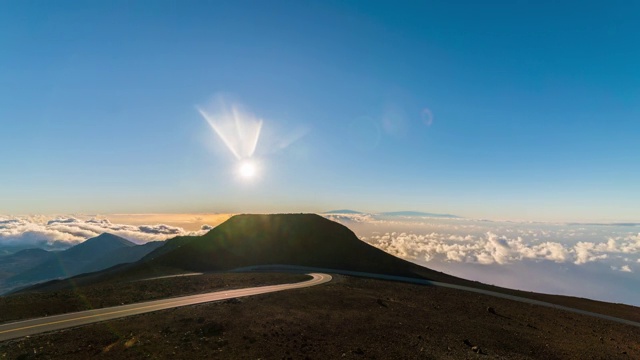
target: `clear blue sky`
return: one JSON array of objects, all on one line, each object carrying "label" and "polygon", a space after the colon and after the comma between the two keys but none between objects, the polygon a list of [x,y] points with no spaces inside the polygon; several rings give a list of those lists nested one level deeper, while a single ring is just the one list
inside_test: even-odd
[{"label": "clear blue sky", "polygon": [[[0,11],[0,213],[114,212],[313,211],[348,208],[366,211],[414,210],[452,213],[468,217],[546,220],[640,220],[640,3],[631,1],[571,2],[539,1],[466,2],[456,1],[210,1],[2,1]],[[224,93],[265,121],[255,156],[262,170],[253,181],[240,181],[235,174],[236,161],[196,109]],[[302,129],[305,135],[286,148],[275,152],[271,144]]]}]

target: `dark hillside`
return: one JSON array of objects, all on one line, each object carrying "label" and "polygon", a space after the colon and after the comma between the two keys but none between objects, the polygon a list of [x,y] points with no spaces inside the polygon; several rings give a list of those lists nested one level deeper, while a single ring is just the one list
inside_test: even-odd
[{"label": "dark hillside", "polygon": [[45,250],[34,248],[36,249],[28,249],[19,251],[14,254],[4,256],[0,258],[0,295],[10,288],[7,282],[8,279],[20,273],[40,265],[56,257],[55,252],[50,252]]},{"label": "dark hillside", "polygon": [[278,214],[274,215],[236,215],[204,235],[184,241],[169,251],[163,248],[154,251],[144,259],[151,265],[158,265],[181,268],[192,271],[214,271],[256,265],[282,264],[328,268],[414,277],[429,277],[430,273],[443,275],[393,256],[362,241],[350,230],[342,225],[315,214]]},{"label": "dark hillside", "polygon": [[109,268],[117,264],[132,263],[139,260],[154,250],[164,246],[164,241],[153,241],[140,245],[121,247],[107,253],[98,259],[84,267],[80,272],[85,273],[93,272]]},{"label": "dark hillside", "polygon": [[56,252],[40,263],[15,274],[7,279],[4,284],[5,289],[13,289],[49,280],[69,277],[87,272],[102,270],[123,263],[136,261],[162,244],[157,242],[149,245],[137,245],[125,239],[111,234],[105,233],[93,238],[89,239],[64,251]]},{"label": "dark hillside", "polygon": [[50,259],[55,256],[55,252],[51,252],[38,248],[22,250],[13,254],[2,257],[0,261],[0,280],[4,278],[3,274],[15,274],[36,266]]},{"label": "dark hillside", "polygon": [[364,272],[419,278],[483,289],[521,297],[534,299],[637,321],[638,317],[634,307],[625,306],[563,296],[540,294],[497,287],[444,274],[395,257],[360,240],[346,227],[317,215],[300,214],[290,215],[238,215],[201,236],[178,237],[167,241],[165,245],[155,250],[136,263],[124,264],[98,272],[80,275],[67,280],[54,281],[20,290],[24,293],[43,292],[93,284],[126,282],[137,279],[191,272],[223,271],[240,267],[271,264],[292,265]]}]

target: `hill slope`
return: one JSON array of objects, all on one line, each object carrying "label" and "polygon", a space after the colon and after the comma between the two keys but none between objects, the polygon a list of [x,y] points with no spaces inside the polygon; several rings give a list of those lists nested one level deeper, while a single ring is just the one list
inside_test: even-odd
[{"label": "hill slope", "polygon": [[[413,277],[424,277],[439,280],[448,276],[395,257],[362,241],[350,230],[342,225],[315,214],[277,214],[275,215],[237,215],[202,236],[188,239],[180,238],[169,240],[165,246],[149,254],[143,259],[147,265],[173,267],[193,271],[217,271],[255,265],[281,264],[338,269]],[[177,240],[182,243],[176,245]]]},{"label": "hill slope", "polygon": [[40,249],[28,249],[19,251],[13,254],[4,256],[0,258],[0,293],[4,292],[3,291],[6,280],[22,272],[26,271],[50,260],[55,257],[55,253]]},{"label": "hill slope", "polygon": [[5,291],[19,287],[54,279],[68,277],[88,272],[102,270],[118,264],[136,261],[163,244],[161,243],[152,243],[144,245],[137,245],[125,239],[111,234],[105,233],[65,250],[45,255],[38,253],[44,260],[37,263],[32,261],[33,266],[23,268],[19,271],[15,271],[13,276],[7,278],[2,285],[0,291]]},{"label": "hill slope", "polygon": [[82,268],[80,273],[85,273],[99,271],[113,266],[119,264],[136,262],[148,254],[164,245],[164,241],[155,241],[140,245],[121,247],[107,253],[95,261]]}]

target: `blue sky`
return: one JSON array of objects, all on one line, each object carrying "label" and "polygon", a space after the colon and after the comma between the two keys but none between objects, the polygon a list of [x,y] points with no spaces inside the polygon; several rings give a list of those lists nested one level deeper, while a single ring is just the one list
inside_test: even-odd
[{"label": "blue sky", "polygon": [[[341,207],[369,211],[415,210],[452,213],[474,218],[586,221],[640,221],[640,152],[637,144],[640,131],[640,5],[630,2],[551,2],[503,1],[488,5],[475,2],[286,1],[170,2],[85,2],[9,1],[0,3],[0,169],[0,213],[270,212],[275,211],[323,211]],[[261,170],[251,182],[237,178],[237,161],[196,109],[210,105],[213,98],[239,104],[264,122],[254,157]],[[292,138],[298,139],[283,149],[273,145]]]}]

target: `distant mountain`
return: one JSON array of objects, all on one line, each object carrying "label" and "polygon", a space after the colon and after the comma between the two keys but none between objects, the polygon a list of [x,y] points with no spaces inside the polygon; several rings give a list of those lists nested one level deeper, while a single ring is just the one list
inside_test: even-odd
[{"label": "distant mountain", "polygon": [[[417,217],[428,217],[451,218],[459,218],[459,216],[448,214],[429,213],[425,212],[411,211],[397,211],[393,212],[384,212],[371,215],[392,216]],[[321,214],[326,215],[331,215],[335,214],[344,215],[354,215],[365,214],[365,213],[353,210],[345,209],[337,210],[328,211]]]},{"label": "distant mountain", "polygon": [[108,268],[118,264],[136,262],[151,252],[164,245],[164,241],[154,241],[141,245],[129,246],[118,248],[106,254],[100,258],[86,266],[79,272],[82,273],[94,272]]},{"label": "distant mountain", "polygon": [[151,253],[141,260],[140,264],[145,266],[178,268],[190,271],[219,271],[254,265],[282,264],[336,269],[435,279],[443,279],[450,276],[439,273],[393,256],[362,241],[350,230],[342,225],[315,214],[279,214],[275,215],[236,215],[203,236],[168,240],[166,245]]},{"label": "distant mountain", "polygon": [[416,217],[430,217],[451,218],[460,218],[459,216],[448,214],[444,214],[430,213],[414,211],[399,211],[395,212],[384,212],[379,215],[389,216],[393,216]]},{"label": "distant mountain", "polygon": [[35,248],[44,250],[49,251],[61,251],[67,249],[71,246],[73,246],[69,243],[64,241],[49,241],[43,238],[36,241],[24,244],[22,243],[14,243],[10,245],[0,245],[0,259],[4,256],[14,254],[20,251],[24,250],[35,249]]},{"label": "distant mountain", "polygon": [[25,288],[18,292],[41,292],[122,279],[136,278],[143,274],[162,274],[168,272],[177,273],[187,271],[224,271],[244,267],[266,265],[288,265],[342,270],[410,277],[495,290],[499,288],[459,278],[405,261],[368,244],[360,239],[349,229],[341,224],[316,214],[276,214],[272,215],[236,215],[201,236],[181,236],[166,241],[164,245],[156,249],[135,263],[124,264],[97,272],[79,275],[67,280],[53,281]]},{"label": "distant mountain", "polygon": [[41,247],[37,244],[21,245],[15,244],[17,245],[0,245],[0,258],[4,258],[4,256],[7,256],[12,255],[24,250],[30,250],[35,248],[42,249],[42,247]]},{"label": "distant mountain", "polygon": [[40,249],[26,249],[13,254],[0,257],[0,284],[9,278],[27,270],[35,267],[55,257],[55,253]]},{"label": "distant mountain", "polygon": [[322,214],[364,214],[361,212],[353,210],[344,209],[342,210],[334,210],[325,212]]},{"label": "distant mountain", "polygon": [[[64,251],[54,252],[47,252],[43,250],[35,249],[31,252],[38,255],[44,260],[36,264],[33,260],[30,266],[26,266],[20,271],[14,271],[12,275],[0,281],[0,293],[15,288],[49,280],[69,277],[83,273],[102,270],[118,264],[136,261],[164,244],[160,242],[155,242],[143,245],[137,245],[125,239],[112,234],[105,233],[94,238],[89,239]],[[7,264],[6,259],[12,255],[0,258],[0,264]],[[13,256],[23,253],[19,252]]]}]

